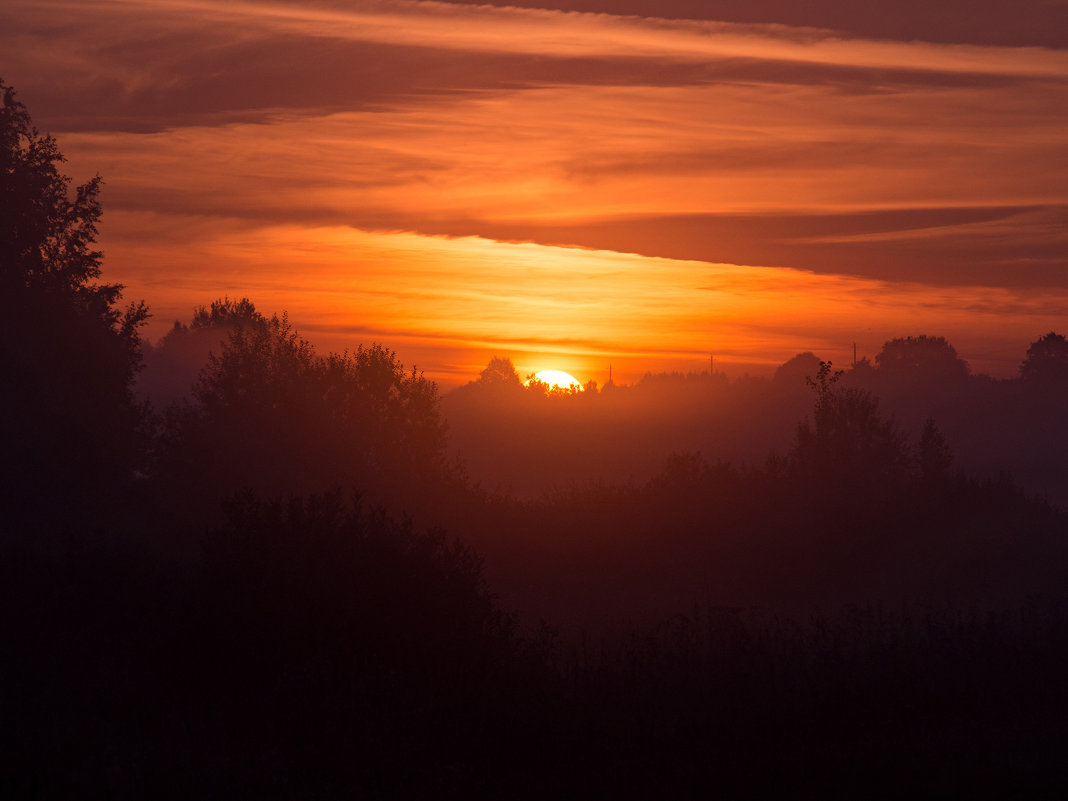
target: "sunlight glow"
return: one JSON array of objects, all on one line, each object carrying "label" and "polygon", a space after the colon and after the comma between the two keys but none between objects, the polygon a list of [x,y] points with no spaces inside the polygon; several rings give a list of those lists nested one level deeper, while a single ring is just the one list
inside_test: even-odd
[{"label": "sunlight glow", "polygon": [[[583,391],[583,385],[575,378],[567,372],[556,370],[544,370],[535,374],[533,378],[546,385],[551,389],[560,389],[568,391]],[[526,385],[531,384],[531,379],[527,379]]]},{"label": "sunlight glow", "polygon": [[[525,375],[548,363],[596,380],[628,383],[647,372],[717,370],[766,374],[797,353],[812,351],[839,364],[877,352],[889,338],[924,332],[946,336],[977,371],[1017,377],[1023,348],[1041,332],[1061,329],[1068,306],[1063,278],[1068,241],[1064,132],[1068,126],[1068,51],[1048,48],[929,42],[806,27],[685,20],[606,13],[593,14],[453,2],[295,0],[6,0],[0,11],[4,77],[47,112],[40,125],[58,137],[79,183],[100,169],[108,180],[101,237],[109,278],[153,308],[144,336],[154,341],[213,297],[249,297],[265,313],[287,311],[296,327],[325,353],[380,341],[447,390],[473,380],[493,354],[510,353]],[[635,3],[591,4],[608,12]]]}]

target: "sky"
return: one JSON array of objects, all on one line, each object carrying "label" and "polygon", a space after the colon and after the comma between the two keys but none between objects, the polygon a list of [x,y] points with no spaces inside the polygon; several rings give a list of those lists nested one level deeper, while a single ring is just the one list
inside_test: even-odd
[{"label": "sky", "polygon": [[263,312],[283,312],[323,352],[379,341],[447,388],[474,378],[492,356],[510,356],[521,373],[562,368],[582,379],[634,381],[646,371],[707,369],[709,354],[725,372],[763,374],[802,350],[845,364],[854,352],[873,357],[892,336],[944,335],[977,371],[1014,376],[1029,343],[1052,329],[1068,333],[1068,1],[845,0],[527,0],[509,5],[402,1],[6,0],[0,7],[0,78],[15,87],[39,128],[55,136],[76,182],[102,174],[104,278],[126,284],[126,300],[144,299],[151,307],[150,340],[216,297],[250,297]]}]

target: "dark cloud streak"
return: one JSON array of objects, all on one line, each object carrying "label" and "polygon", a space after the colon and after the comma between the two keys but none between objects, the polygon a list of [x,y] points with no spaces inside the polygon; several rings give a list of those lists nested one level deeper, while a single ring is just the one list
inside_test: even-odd
[{"label": "dark cloud streak", "polygon": [[1068,47],[1068,4],[1041,0],[878,0],[806,0],[802,2],[795,0],[455,0],[460,3],[475,5],[482,4],[679,19],[712,20],[742,23],[766,23],[825,28],[874,39],[915,40],[955,44],[963,43],[1006,46]]},{"label": "dark cloud streak", "polygon": [[470,221],[419,225],[420,232],[431,234],[476,235],[508,242],[524,242],[620,251],[675,259],[794,268],[825,274],[841,274],[896,281],[913,281],[935,286],[978,285],[1022,288],[1063,287],[1068,269],[1068,207],[981,207],[965,208],[904,209],[843,214],[708,214],[636,217],[568,225],[508,224]]},{"label": "dark cloud streak", "polygon": [[810,63],[787,63],[769,59],[721,58],[699,63],[660,58],[576,57],[461,51],[292,35],[268,31],[253,33],[193,26],[171,31],[135,28],[136,37],[83,37],[75,24],[57,22],[47,14],[17,18],[0,13],[0,50],[8,52],[12,65],[5,76],[34,107],[37,119],[60,131],[118,131],[146,133],[190,125],[218,126],[236,122],[267,122],[278,113],[324,113],[385,108],[422,96],[429,97],[476,91],[496,91],[546,85],[633,86],[667,87],[725,83],[783,84],[827,87],[845,94],[879,94],[934,87],[1010,87],[1043,79],[916,68],[878,68]]}]

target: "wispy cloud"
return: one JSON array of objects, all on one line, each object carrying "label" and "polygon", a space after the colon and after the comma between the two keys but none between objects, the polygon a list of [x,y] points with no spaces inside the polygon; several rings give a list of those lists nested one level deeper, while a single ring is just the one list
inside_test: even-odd
[{"label": "wispy cloud", "polygon": [[[951,336],[962,352],[1004,352],[1004,361],[981,366],[1013,370],[1034,331],[1052,325],[1068,311],[1068,291],[1033,293],[982,287],[937,288],[792,270],[661,259],[612,252],[496,242],[475,237],[454,238],[366,232],[345,228],[268,227],[236,233],[221,226],[203,231],[191,247],[170,249],[161,266],[157,243],[181,236],[179,231],[161,229],[161,220],[138,214],[130,223],[159,233],[141,244],[128,240],[115,259],[125,271],[181,275],[185,292],[200,298],[251,293],[263,308],[287,308],[299,327],[310,327],[325,348],[342,349],[370,336],[405,348],[405,358],[423,365],[436,379],[455,380],[442,369],[442,352],[467,348],[468,360],[485,362],[493,352],[509,351],[522,364],[552,363],[592,377],[610,360],[622,371],[643,372],[651,364],[684,368],[703,365],[710,351],[726,365],[778,364],[801,350],[817,349],[826,358],[844,359],[853,341],[872,354],[891,336],[933,330]],[[181,292],[156,310],[164,323],[189,316],[189,307],[175,303]]]},{"label": "wispy cloud", "polygon": [[[217,0],[102,0],[96,6],[121,10],[150,8],[158,13],[190,15],[202,23],[231,24],[319,38],[486,52],[521,52],[552,56],[636,56],[690,60],[742,58],[880,68],[898,68],[1068,78],[1068,54],[1037,48],[1004,48],[844,39],[830,32],[773,25],[745,25],[699,21],[661,20],[601,14],[567,13],[530,9],[397,0],[353,3],[350,9],[267,2],[224,2]],[[40,6],[69,9],[81,6],[66,0],[44,0]]]},{"label": "wispy cloud", "polygon": [[[55,132],[76,176],[104,174],[109,272],[168,318],[218,294],[258,294],[263,306],[289,307],[324,332],[375,331],[466,364],[463,350],[501,342],[582,362],[582,353],[671,359],[713,348],[724,357],[755,363],[846,338],[866,319],[880,337],[923,319],[936,332],[978,342],[991,331],[1019,338],[1052,325],[1068,263],[1063,217],[1068,204],[1068,53],[1058,50],[864,39],[817,29],[428,2],[285,3],[208,0],[9,0],[0,11],[0,47],[8,58],[3,77],[19,88],[39,123]],[[548,245],[584,245],[592,252]]]}]

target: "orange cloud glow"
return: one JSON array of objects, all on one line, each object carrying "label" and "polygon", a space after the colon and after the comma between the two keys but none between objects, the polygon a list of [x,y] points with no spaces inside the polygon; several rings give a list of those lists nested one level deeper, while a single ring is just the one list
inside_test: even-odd
[{"label": "orange cloud glow", "polygon": [[332,348],[379,338],[447,384],[471,377],[493,352],[511,354],[520,369],[558,368],[584,379],[604,374],[607,362],[630,372],[704,365],[709,351],[737,369],[758,369],[810,349],[841,359],[855,341],[871,354],[889,337],[923,332],[947,336],[976,366],[1011,375],[1028,341],[1064,320],[1068,259],[1068,53],[1058,49],[887,40],[811,28],[430,2],[283,3],[204,0],[13,0],[0,14],[0,45],[14,66],[5,74],[42,126],[56,134],[77,178],[104,175],[106,271],[154,308],[153,336],[219,294],[250,296],[264,311],[287,309],[310,338]]},{"label": "orange cloud glow", "polygon": [[[983,354],[996,343],[1010,340],[1023,349],[1033,327],[1051,326],[1068,311],[1068,291],[1038,298],[1004,289],[969,287],[937,291],[927,287],[782,269],[693,262],[533,244],[508,244],[472,237],[454,239],[403,233],[368,233],[344,227],[320,228],[282,226],[202,236],[197,247],[177,250],[155,269],[182,277],[176,286],[151,286],[164,319],[189,316],[185,298],[249,294],[265,309],[287,308],[297,327],[325,348],[338,350],[371,340],[384,341],[446,386],[474,376],[493,354],[510,354],[522,374],[550,367],[603,381],[611,362],[618,378],[636,378],[649,369],[702,369],[713,352],[720,369],[736,372],[773,366],[809,348],[842,363],[856,341],[862,354],[874,355],[885,340],[904,331],[938,329],[954,339],[965,353]],[[128,242],[117,260],[123,271],[159,255],[152,238],[141,247]],[[979,358],[976,367],[1005,366]],[[142,219],[137,226],[152,227],[154,220]]]}]

